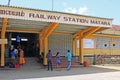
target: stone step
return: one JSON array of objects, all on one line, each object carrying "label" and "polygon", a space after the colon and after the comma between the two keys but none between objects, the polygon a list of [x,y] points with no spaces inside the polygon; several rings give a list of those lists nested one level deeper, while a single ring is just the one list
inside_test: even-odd
[{"label": "stone step", "polygon": [[[79,67],[80,66],[78,62],[78,59],[74,58],[72,58],[72,60],[71,64],[72,62],[71,67]],[[65,68],[66,66],[67,68],[67,60],[64,56],[62,59],[61,57],[61,67]],[[56,58],[54,56],[52,59],[52,63],[53,67],[56,67]]]}]

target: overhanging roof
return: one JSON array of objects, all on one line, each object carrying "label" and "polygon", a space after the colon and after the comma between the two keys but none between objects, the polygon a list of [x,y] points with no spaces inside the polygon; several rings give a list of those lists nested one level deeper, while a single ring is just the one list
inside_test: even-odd
[{"label": "overhanging roof", "polygon": [[120,25],[112,25],[112,28],[107,29],[103,29],[100,31],[96,32],[96,34],[104,35],[115,36],[120,36]]},{"label": "overhanging roof", "polygon": [[[12,19],[8,19],[7,28],[6,30],[9,32],[16,32],[27,31],[25,32],[30,31],[32,32],[33,31],[36,33],[41,31],[48,25],[49,25],[50,22],[44,22],[38,21],[24,20]],[[72,33],[70,34],[77,32],[86,28],[90,26],[85,26],[87,27],[78,25],[64,24],[59,24],[59,25],[55,30],[54,32],[59,32],[63,33],[61,32],[66,33]],[[0,18],[0,22],[2,25],[2,18]],[[2,27],[0,24],[0,29]]]}]

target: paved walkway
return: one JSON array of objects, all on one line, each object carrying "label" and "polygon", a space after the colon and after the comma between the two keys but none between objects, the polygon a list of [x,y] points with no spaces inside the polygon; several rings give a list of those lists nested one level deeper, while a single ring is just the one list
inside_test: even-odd
[{"label": "paved walkway", "polygon": [[22,66],[18,69],[0,69],[0,80],[120,80],[120,64],[118,65],[110,65],[104,64],[104,66],[102,65],[95,65],[87,67],[80,66],[79,68],[73,68],[69,71],[68,71],[64,68],[61,69],[61,71],[56,71],[55,69],[52,71],[47,71],[47,69],[43,67],[38,63],[37,63],[35,58],[27,58],[26,60],[26,64]]},{"label": "paved walkway", "polygon": [[45,71],[48,69],[40,67],[36,67],[24,68],[24,66],[23,66],[19,69],[13,69],[7,70],[1,69],[0,72],[0,80],[120,80],[120,66],[117,66],[116,70],[114,65],[114,68],[107,68],[107,66],[106,65],[102,66],[101,65],[99,66],[93,66],[85,67],[81,66],[78,68],[73,68],[69,71],[68,71],[64,68],[61,69],[61,71],[56,71],[55,69],[52,71]]}]

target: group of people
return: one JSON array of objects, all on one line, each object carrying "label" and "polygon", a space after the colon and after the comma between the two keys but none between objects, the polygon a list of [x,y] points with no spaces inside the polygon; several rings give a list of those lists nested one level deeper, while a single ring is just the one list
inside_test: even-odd
[{"label": "group of people", "polygon": [[23,65],[25,62],[24,56],[24,52],[22,48],[20,47],[16,49],[14,48],[11,49],[10,54],[11,61],[13,64],[17,63],[21,65]]},{"label": "group of people", "polygon": [[[49,71],[51,67],[51,72],[53,70],[52,61],[52,55],[51,50],[49,50],[46,56],[48,65],[48,71]],[[68,50],[65,56],[67,59],[67,70],[69,71],[71,69],[71,65],[72,55],[70,51],[71,50]],[[60,58],[61,60],[60,55],[60,54],[61,53],[57,52],[56,57],[56,68],[59,70],[61,62]]]}]

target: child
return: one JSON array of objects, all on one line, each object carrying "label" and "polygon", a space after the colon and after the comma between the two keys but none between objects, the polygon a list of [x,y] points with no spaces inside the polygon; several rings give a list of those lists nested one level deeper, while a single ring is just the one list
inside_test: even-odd
[{"label": "child", "polygon": [[11,53],[11,60],[14,65],[15,62],[15,55],[14,48]]},{"label": "child", "polygon": [[61,70],[59,69],[60,67],[60,62],[61,64],[59,52],[57,52],[56,57],[56,70]]}]

